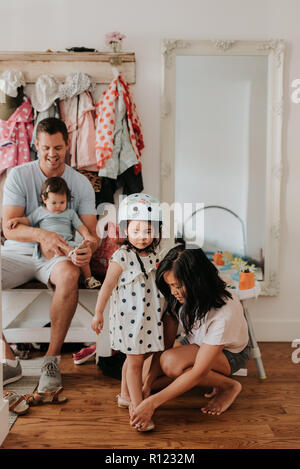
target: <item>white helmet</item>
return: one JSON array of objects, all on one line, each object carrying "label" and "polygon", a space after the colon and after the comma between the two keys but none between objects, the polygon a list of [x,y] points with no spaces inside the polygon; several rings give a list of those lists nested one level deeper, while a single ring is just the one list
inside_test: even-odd
[{"label": "white helmet", "polygon": [[134,220],[151,221],[162,221],[162,214],[160,206],[159,200],[150,195],[141,193],[136,193],[128,196],[120,203],[118,214],[118,224],[124,221]]}]

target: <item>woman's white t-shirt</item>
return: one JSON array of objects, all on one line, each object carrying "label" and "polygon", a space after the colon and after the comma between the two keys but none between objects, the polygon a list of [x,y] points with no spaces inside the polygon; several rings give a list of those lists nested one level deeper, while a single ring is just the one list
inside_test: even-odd
[{"label": "woman's white t-shirt", "polygon": [[218,309],[211,309],[201,320],[196,322],[187,337],[190,344],[195,344],[199,346],[203,343],[211,345],[224,345],[224,349],[234,353],[239,353],[245,348],[249,341],[248,328],[246,320],[243,313],[243,308],[236,294],[231,290],[232,299],[228,298],[226,304],[222,307]]}]

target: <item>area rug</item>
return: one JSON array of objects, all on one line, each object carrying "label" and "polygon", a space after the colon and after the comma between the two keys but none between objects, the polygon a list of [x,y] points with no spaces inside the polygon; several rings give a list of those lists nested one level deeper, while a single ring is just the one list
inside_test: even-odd
[{"label": "area rug", "polygon": [[[40,375],[40,371],[42,366],[43,361],[43,357],[40,357],[27,360],[20,360],[22,368],[22,372],[23,376],[20,380],[14,383],[8,384],[2,388],[5,390],[11,390],[16,392],[19,394],[23,394],[32,393],[36,388],[38,384]],[[9,427],[10,429],[18,417],[14,412],[9,412]]]}]

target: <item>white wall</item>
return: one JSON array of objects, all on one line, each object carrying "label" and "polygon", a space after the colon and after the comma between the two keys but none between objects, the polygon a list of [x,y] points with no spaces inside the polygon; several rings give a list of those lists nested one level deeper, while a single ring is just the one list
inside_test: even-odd
[{"label": "white wall", "polygon": [[258,340],[291,340],[300,336],[299,297],[299,251],[298,246],[300,237],[299,196],[300,167],[299,148],[300,105],[292,104],[290,99],[292,79],[300,78],[300,30],[299,26],[300,4],[298,0],[186,0],[115,0],[110,2],[102,0],[11,0],[1,2],[0,11],[1,20],[0,39],[1,50],[62,50],[67,47],[84,45],[104,49],[104,33],[118,30],[128,35],[123,49],[136,52],[137,66],[137,83],[134,91],[138,110],[142,121],[146,148],[143,153],[145,190],[159,197],[159,140],[161,68],[160,40],[164,38],[199,39],[265,39],[284,38],[287,42],[284,82],[285,92],[284,115],[283,158],[281,246],[280,261],[281,266],[280,285],[280,295],[249,302],[249,308],[253,316]]}]

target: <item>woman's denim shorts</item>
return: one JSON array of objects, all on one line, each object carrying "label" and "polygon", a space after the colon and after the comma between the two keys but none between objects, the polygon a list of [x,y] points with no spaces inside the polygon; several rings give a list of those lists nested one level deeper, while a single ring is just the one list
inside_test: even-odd
[{"label": "woman's denim shorts", "polygon": [[[231,375],[238,371],[239,369],[244,368],[248,361],[250,357],[250,344],[248,344],[242,351],[238,353],[234,353],[227,350],[223,349],[223,353],[224,353],[229,363],[231,370]],[[180,338],[180,343],[183,345],[188,345],[189,343],[187,336],[185,336]]]}]

